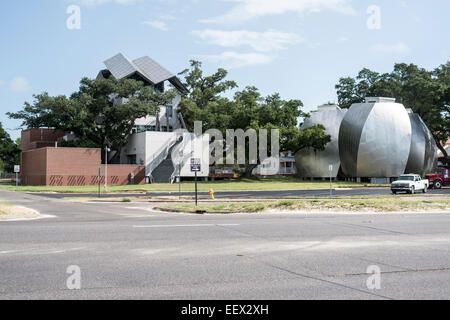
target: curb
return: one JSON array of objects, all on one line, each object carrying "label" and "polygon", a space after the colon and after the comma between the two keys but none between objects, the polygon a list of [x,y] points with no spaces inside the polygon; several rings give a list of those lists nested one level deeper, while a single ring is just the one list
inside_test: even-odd
[{"label": "curb", "polygon": [[198,210],[195,212],[190,212],[179,209],[171,209],[167,208],[155,207],[154,210],[157,210],[162,212],[177,213],[197,214],[203,215],[208,214],[237,214],[242,212],[235,211],[237,212],[223,211],[214,211]]}]

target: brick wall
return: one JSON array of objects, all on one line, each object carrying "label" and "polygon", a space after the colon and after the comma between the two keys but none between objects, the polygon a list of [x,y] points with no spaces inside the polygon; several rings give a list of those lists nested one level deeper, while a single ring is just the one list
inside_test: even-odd
[{"label": "brick wall", "polygon": [[[22,152],[22,178],[23,184],[28,185],[63,186],[81,186],[98,185],[98,171],[100,167],[101,174],[100,183],[104,185],[105,166],[101,164],[101,149],[75,148],[48,148],[44,148]],[[135,174],[135,184],[145,184],[145,166],[129,165],[108,165],[108,185],[124,185],[130,183],[130,173]]]},{"label": "brick wall", "polygon": [[21,178],[22,184],[29,185],[46,185],[46,164],[47,154],[46,149],[39,149],[31,151],[22,152],[21,157]]},{"label": "brick wall", "polygon": [[54,147],[56,141],[60,138],[64,136],[64,132],[60,130],[48,129],[30,129],[22,131],[21,137],[21,145],[22,151],[27,151],[41,148],[46,147]]}]

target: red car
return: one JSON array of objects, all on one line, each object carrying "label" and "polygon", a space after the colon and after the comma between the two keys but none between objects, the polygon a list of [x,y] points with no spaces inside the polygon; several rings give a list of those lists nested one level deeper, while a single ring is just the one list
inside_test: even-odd
[{"label": "red car", "polygon": [[437,171],[437,173],[431,174],[426,175],[426,179],[428,179],[431,187],[438,189],[442,188],[442,186],[450,184],[450,169],[446,167],[439,167]]}]

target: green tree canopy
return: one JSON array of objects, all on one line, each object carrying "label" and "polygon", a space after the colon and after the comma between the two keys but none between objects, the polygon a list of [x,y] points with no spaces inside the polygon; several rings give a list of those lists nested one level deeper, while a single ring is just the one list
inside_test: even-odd
[{"label": "green tree canopy", "polygon": [[348,108],[354,103],[362,103],[366,97],[392,97],[421,116],[431,131],[435,139],[438,146],[448,160],[448,156],[443,146],[450,137],[450,61],[434,70],[428,71],[413,64],[395,64],[393,72],[381,74],[367,69],[362,69],[356,78],[341,78],[336,86],[339,104],[343,108]]},{"label": "green tree canopy", "polygon": [[[26,102],[23,110],[16,113],[8,113],[10,118],[23,120],[22,125],[31,128],[39,128],[43,127],[59,129],[66,131],[73,132],[79,140],[75,143],[78,147],[103,147],[109,144],[114,149],[118,150],[124,145],[137,119],[150,115],[155,115],[159,110],[159,106],[170,104],[175,96],[174,88],[163,93],[150,86],[145,86],[143,82],[131,79],[125,79],[117,80],[112,77],[108,79],[99,79],[93,80],[86,78],[81,79],[79,90],[69,97],[63,96],[52,97],[46,93],[35,95],[33,104]],[[101,127],[97,124],[101,119]],[[121,99],[121,103],[117,103]]]},{"label": "green tree canopy", "polygon": [[[223,96],[226,92],[237,87],[236,82],[226,80],[227,70],[220,69],[211,76],[204,76],[201,67],[201,62],[191,61],[191,69],[184,71],[186,86],[189,90],[189,94],[181,101],[180,110],[190,131],[194,128],[194,121],[203,121],[203,131],[214,129],[220,130],[225,138],[227,129],[241,129],[245,131],[249,129],[259,130],[266,129],[270,132],[271,129],[280,129],[280,151],[291,151],[295,152],[301,149],[310,147],[322,150],[330,140],[330,136],[326,135],[324,126],[316,126],[300,132],[298,125],[299,118],[309,116],[302,109],[304,104],[299,100],[283,100],[277,92],[264,98],[256,87],[248,86],[244,90],[238,91],[230,98]],[[249,176],[257,165],[247,163],[245,167],[245,175]]]},{"label": "green tree canopy", "polygon": [[11,139],[9,134],[4,130],[0,122],[0,166],[2,167],[0,171],[12,172],[14,168],[14,165],[19,164],[20,159],[19,157],[20,153],[20,149],[18,145]]}]

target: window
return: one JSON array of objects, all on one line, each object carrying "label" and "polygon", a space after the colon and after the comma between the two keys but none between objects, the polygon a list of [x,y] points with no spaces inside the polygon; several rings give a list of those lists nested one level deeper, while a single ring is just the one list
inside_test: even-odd
[{"label": "window", "polygon": [[132,133],[138,133],[152,131],[156,131],[156,126],[144,125],[137,125],[139,126],[135,126],[132,130]]},{"label": "window", "polygon": [[167,117],[173,117],[173,107],[174,106],[170,105],[166,107]]},{"label": "window", "polygon": [[131,165],[133,165],[137,164],[137,159],[136,155],[127,155],[127,163]]}]

